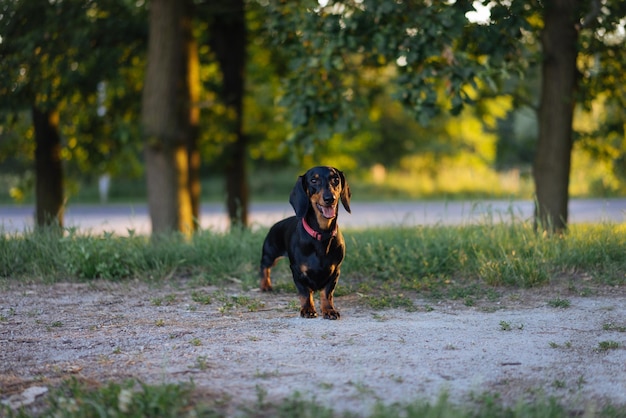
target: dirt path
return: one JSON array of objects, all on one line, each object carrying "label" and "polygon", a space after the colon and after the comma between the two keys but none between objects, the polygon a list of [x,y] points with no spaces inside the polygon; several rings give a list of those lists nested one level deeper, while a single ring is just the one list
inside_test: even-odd
[{"label": "dirt path", "polygon": [[233,293],[212,288],[163,287],[151,288],[142,283],[118,284],[99,282],[95,284],[6,285],[0,293],[0,400],[6,401],[31,386],[54,384],[73,374],[98,381],[135,377],[150,383],[193,381],[197,387],[235,408],[245,402],[255,402],[261,392],[267,401],[278,400],[298,392],[306,398],[314,398],[333,409],[366,413],[375,402],[408,402],[420,399],[434,400],[446,389],[453,401],[464,402],[485,392],[499,394],[506,403],[555,396],[576,410],[605,403],[626,406],[626,292],[619,288],[584,297],[565,296],[572,304],[567,308],[550,307],[547,302],[553,297],[547,290],[510,293],[490,306],[465,307],[461,302],[416,301],[416,312],[399,310],[371,311],[354,296],[336,299],[343,318],[339,321],[300,319],[294,309],[295,294],[266,295],[256,291]]}]

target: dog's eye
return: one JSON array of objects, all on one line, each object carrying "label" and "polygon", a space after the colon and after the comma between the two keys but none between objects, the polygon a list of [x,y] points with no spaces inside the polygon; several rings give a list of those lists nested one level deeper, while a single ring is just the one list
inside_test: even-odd
[{"label": "dog's eye", "polygon": [[318,178],[312,178],[311,180],[310,178],[310,183],[313,184],[317,184],[318,182]]},{"label": "dog's eye", "polygon": [[331,179],[331,183],[334,185],[338,185],[340,181],[338,177],[332,177]]}]

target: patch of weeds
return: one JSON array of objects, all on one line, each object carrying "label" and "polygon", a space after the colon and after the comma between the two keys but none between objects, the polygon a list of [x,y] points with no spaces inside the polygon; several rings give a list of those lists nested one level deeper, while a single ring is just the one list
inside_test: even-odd
[{"label": "patch of weeds", "polygon": [[165,325],[165,321],[163,319],[159,319],[155,321],[155,325],[158,327],[163,327]]},{"label": "patch of weeds", "polygon": [[241,307],[246,307],[249,312],[255,312],[266,305],[263,301],[257,299],[253,299],[247,296],[237,296],[239,295],[228,296],[222,293],[217,293],[215,297],[222,305],[218,310],[220,313],[225,314],[231,311],[236,308]]},{"label": "patch of weeds", "polygon": [[208,369],[208,357],[206,356],[198,356],[195,361],[193,368],[195,368],[203,371]]},{"label": "patch of weeds", "polygon": [[500,328],[500,330],[505,331],[510,331],[515,328],[515,329],[519,330],[523,330],[524,329],[524,325],[522,324],[520,324],[514,327],[510,322],[504,320],[499,322]]},{"label": "patch of weeds", "polygon": [[286,308],[288,311],[292,311],[299,312],[301,307],[299,302],[296,300],[290,300],[287,305],[287,308]]},{"label": "patch of weeds", "polygon": [[386,295],[374,296],[366,296],[366,300],[368,305],[373,309],[378,309],[378,310],[394,308],[403,308],[408,311],[415,311],[416,309],[414,304],[412,300],[402,294],[392,295],[384,294]]},{"label": "patch of weeds", "polygon": [[363,382],[355,382],[351,380],[347,382],[349,386],[350,385],[354,387],[357,392],[361,395],[368,396],[375,396],[376,394],[374,390],[365,383]]},{"label": "patch of weeds", "polygon": [[70,230],[68,236],[61,238],[60,243],[66,255],[63,259],[65,268],[71,275],[84,279],[101,278],[115,280],[133,276],[137,272],[146,268],[143,252],[145,245],[144,239],[136,237],[118,238],[109,233],[105,233],[101,236],[79,236]]},{"label": "patch of weeds", "polygon": [[[298,392],[297,392],[276,406],[275,410],[265,416],[272,416],[276,418],[285,418],[300,417],[304,418],[308,417],[323,418],[334,418],[338,416],[332,409],[317,401],[305,398]],[[257,410],[256,413],[251,413],[249,417],[259,416]]]},{"label": "patch of weeds", "polygon": [[252,299],[247,303],[247,308],[249,312],[256,312],[260,309],[264,307],[265,307],[265,302],[262,301],[257,299]]},{"label": "patch of weeds", "polygon": [[485,293],[485,295],[488,301],[493,302],[497,301],[501,296],[501,294],[494,289],[493,288],[489,288],[484,291]]},{"label": "patch of weeds", "polygon": [[598,347],[599,351],[605,351],[617,349],[619,348],[619,343],[615,341],[609,340],[607,341],[603,341],[599,342]]},{"label": "patch of weeds", "polygon": [[394,382],[400,384],[404,383],[405,380],[404,379],[402,376],[399,376],[392,374],[388,377]]},{"label": "patch of weeds", "polygon": [[388,318],[384,315],[379,314],[375,313],[373,313],[372,316],[373,319],[380,322],[384,322],[388,320]]},{"label": "patch of weeds", "polygon": [[622,332],[626,332],[626,326],[619,326],[615,324],[611,323],[607,323],[603,324],[603,330],[607,331]]},{"label": "patch of weeds", "polygon": [[280,281],[277,283],[273,281],[272,284],[272,291],[278,293],[294,293],[296,292],[296,288],[294,282],[293,284],[293,280],[288,280],[290,281]]},{"label": "patch of weeds", "polygon": [[190,340],[190,344],[194,346],[198,346],[202,345],[202,343],[200,339],[198,338],[194,338]]},{"label": "patch of weeds", "polygon": [[48,397],[49,406],[44,416],[83,417],[112,416],[144,417],[153,416],[189,416],[189,410],[193,407],[190,403],[192,386],[187,384],[169,384],[154,386],[131,380],[121,383],[112,383],[95,389],[74,379],[66,382],[64,386]]},{"label": "patch of weeds", "polygon": [[264,408],[265,406],[265,400],[267,397],[268,392],[267,391],[264,387],[258,384],[255,386],[257,398],[257,402],[259,409]]},{"label": "patch of weeds", "polygon": [[226,315],[231,312],[234,309],[235,305],[231,303],[226,303],[224,304],[218,308],[218,310],[222,315]]},{"label": "patch of weeds", "polygon": [[121,354],[122,352],[121,348],[119,347],[115,347],[112,353],[113,354]]},{"label": "patch of weeds", "polygon": [[63,323],[60,321],[55,321],[45,328],[49,331],[53,329],[54,328],[59,328],[63,327]]},{"label": "patch of weeds", "polygon": [[268,379],[279,376],[279,372],[278,370],[270,371],[261,371],[257,369],[255,373],[254,377],[260,379]]},{"label": "patch of weeds", "polygon": [[548,301],[548,306],[555,308],[564,308],[562,309],[568,308],[572,305],[571,304],[570,300],[557,297]]},{"label": "patch of weeds", "polygon": [[566,341],[568,342],[565,342],[563,346],[562,346],[555,342],[550,342],[549,345],[552,348],[565,348],[569,349],[573,346],[572,345],[571,341]]},{"label": "patch of weeds", "polygon": [[[476,297],[483,294],[482,290],[478,284],[473,284],[468,286],[452,285],[446,289],[445,293],[448,299],[452,299],[455,300],[459,299],[463,299],[464,301],[471,300]],[[446,280],[445,283],[448,284],[453,283],[451,280]],[[471,304],[466,306],[472,306]]]},{"label": "patch of weeds", "polygon": [[478,259],[479,266],[478,271],[479,277],[491,286],[511,285],[526,288],[534,287],[545,283],[549,281],[550,275],[547,267],[540,256],[525,256],[515,251],[498,254],[479,254]]},{"label": "patch of weeds", "polygon": [[156,307],[162,306],[163,302],[163,299],[159,297],[156,297],[151,299],[151,304],[154,306],[158,306]]},{"label": "patch of weeds", "polygon": [[558,389],[562,389],[566,387],[566,385],[565,381],[557,379],[553,381],[552,384],[553,387]]},{"label": "patch of weeds", "polygon": [[8,321],[8,318],[11,316],[15,316],[16,314],[15,308],[11,307],[8,312],[7,315],[1,314],[0,315],[0,321]]},{"label": "patch of weeds", "polygon": [[197,303],[206,305],[211,304],[212,300],[210,295],[199,291],[193,291],[191,295],[192,300]]}]

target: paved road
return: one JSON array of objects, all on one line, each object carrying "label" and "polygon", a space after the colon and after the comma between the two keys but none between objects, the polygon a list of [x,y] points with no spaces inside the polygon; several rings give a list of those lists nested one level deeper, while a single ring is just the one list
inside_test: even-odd
[{"label": "paved road", "polygon": [[[421,201],[407,202],[359,202],[353,199],[351,215],[340,209],[340,222],[343,228],[359,228],[380,226],[455,225],[491,221],[527,220],[533,217],[533,201],[506,201],[502,200],[471,202],[464,201],[442,202]],[[68,206],[65,216],[66,227],[74,227],[94,233],[100,233],[104,231],[125,235],[132,229],[138,234],[148,234],[151,228],[146,204],[77,205]],[[610,221],[619,223],[626,222],[626,198],[612,199],[570,200],[570,222],[575,223]],[[34,208],[29,205],[13,206],[0,204],[0,224],[5,232],[17,232],[32,229]],[[250,218],[253,227],[264,227],[294,213],[289,204],[285,203],[259,203],[251,205]],[[204,204],[202,208],[201,223],[203,228],[222,232],[229,226],[223,204]]]}]

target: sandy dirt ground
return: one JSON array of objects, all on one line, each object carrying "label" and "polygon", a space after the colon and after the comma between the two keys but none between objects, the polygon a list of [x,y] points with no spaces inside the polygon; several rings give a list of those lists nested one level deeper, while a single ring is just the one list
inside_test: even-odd
[{"label": "sandy dirt ground", "polygon": [[[415,300],[415,310],[371,310],[358,295],[336,298],[336,304],[343,316],[339,321],[299,318],[295,294],[194,287],[182,284],[151,287],[142,282],[122,283],[96,282],[89,284],[71,283],[24,285],[5,283],[0,292],[0,402],[18,404],[28,389],[57,385],[70,376],[101,382],[133,377],[152,384],[192,381],[205,399],[217,400],[234,414],[241,405],[254,404],[262,394],[266,402],[278,401],[297,392],[304,398],[315,400],[336,410],[366,415],[376,403],[408,403],[419,399],[434,401],[445,390],[452,401],[465,404],[485,393],[498,394],[505,403],[539,400],[553,395],[575,412],[600,407],[607,403],[626,406],[626,291],[622,288],[598,289],[583,297],[558,289],[504,291],[498,301],[478,303],[470,308],[459,301]],[[570,307],[554,307],[547,303],[557,297],[569,300]]]}]

